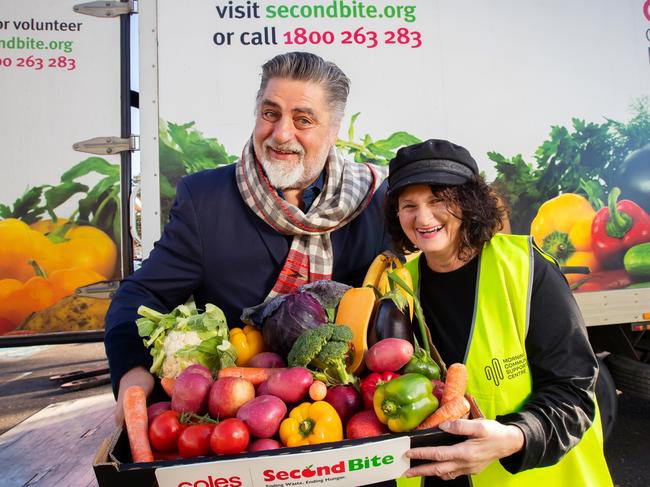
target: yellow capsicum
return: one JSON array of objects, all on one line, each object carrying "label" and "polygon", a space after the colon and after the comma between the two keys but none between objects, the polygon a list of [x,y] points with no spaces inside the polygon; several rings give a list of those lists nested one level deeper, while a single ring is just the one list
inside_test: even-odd
[{"label": "yellow capsicum", "polygon": [[280,425],[279,435],[283,445],[290,447],[339,441],[343,440],[343,431],[341,419],[332,405],[324,401],[317,401],[313,403],[305,402],[294,408],[290,413],[288,418],[284,419]]},{"label": "yellow capsicum", "polygon": [[587,199],[580,195],[572,193],[565,193],[549,200],[542,204],[531,224],[531,234],[539,246],[546,252],[554,257],[561,265],[570,266],[587,266],[591,272],[597,271],[599,266],[592,249],[591,234],[591,226],[596,213]]},{"label": "yellow capsicum", "polygon": [[229,340],[235,348],[237,353],[236,366],[246,366],[251,358],[259,353],[264,351],[264,344],[261,332],[254,326],[250,325],[246,325],[243,329],[239,328],[232,328],[229,332]]},{"label": "yellow capsicum", "polygon": [[12,278],[25,282],[36,275],[28,261],[36,260],[47,275],[59,269],[74,268],[90,270],[108,278],[113,275],[117,257],[117,247],[110,237],[99,229],[91,226],[61,225],[56,224],[50,225],[47,221],[39,222],[32,228],[21,220],[11,218],[0,221],[0,278]]}]

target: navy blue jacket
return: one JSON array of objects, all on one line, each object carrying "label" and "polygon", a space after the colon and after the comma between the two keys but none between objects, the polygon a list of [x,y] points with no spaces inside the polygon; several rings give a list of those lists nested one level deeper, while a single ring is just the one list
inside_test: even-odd
[{"label": "navy blue jacket", "polygon": [[[141,304],[163,312],[169,311],[193,295],[198,308],[202,310],[206,303],[215,304],[223,310],[230,326],[239,326],[242,309],[262,303],[273,286],[287,256],[292,237],[279,234],[252,212],[241,199],[235,180],[235,164],[186,176],[177,186],[176,198],[162,236],[140,269],[122,281],[106,315],[105,344],[115,393],[123,373],[138,365],[150,366],[151,358],[138,334],[134,320],[138,318],[137,309]],[[384,181],[366,209],[350,223],[331,234],[334,257],[333,280],[356,286],[360,285],[368,267],[375,256],[388,247],[383,215],[386,186]]]}]

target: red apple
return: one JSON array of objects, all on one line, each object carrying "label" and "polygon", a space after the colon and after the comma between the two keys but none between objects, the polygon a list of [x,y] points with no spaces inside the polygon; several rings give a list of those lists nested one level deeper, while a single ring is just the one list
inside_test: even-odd
[{"label": "red apple", "polygon": [[234,417],[241,406],[255,397],[255,389],[252,383],[243,378],[231,377],[225,377],[215,381],[210,389],[208,405],[209,412],[212,417],[220,420]]},{"label": "red apple", "polygon": [[387,426],[381,423],[375,414],[373,410],[364,410],[351,417],[346,426],[346,438],[351,439],[378,436],[388,432]]}]

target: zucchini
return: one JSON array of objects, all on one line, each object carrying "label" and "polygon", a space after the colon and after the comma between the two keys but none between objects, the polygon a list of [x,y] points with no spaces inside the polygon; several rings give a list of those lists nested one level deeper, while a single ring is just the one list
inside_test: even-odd
[{"label": "zucchini", "polygon": [[624,261],[623,259],[625,270],[631,275],[637,277],[650,277],[650,242],[647,242],[633,246],[627,250],[624,256]]}]

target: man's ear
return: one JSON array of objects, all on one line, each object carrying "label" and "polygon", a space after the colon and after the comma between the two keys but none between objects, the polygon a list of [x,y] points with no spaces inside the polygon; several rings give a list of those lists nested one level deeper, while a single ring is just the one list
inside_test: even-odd
[{"label": "man's ear", "polygon": [[341,121],[337,121],[332,127],[330,136],[328,141],[331,147],[335,145],[338,138],[338,134],[340,129]]}]

